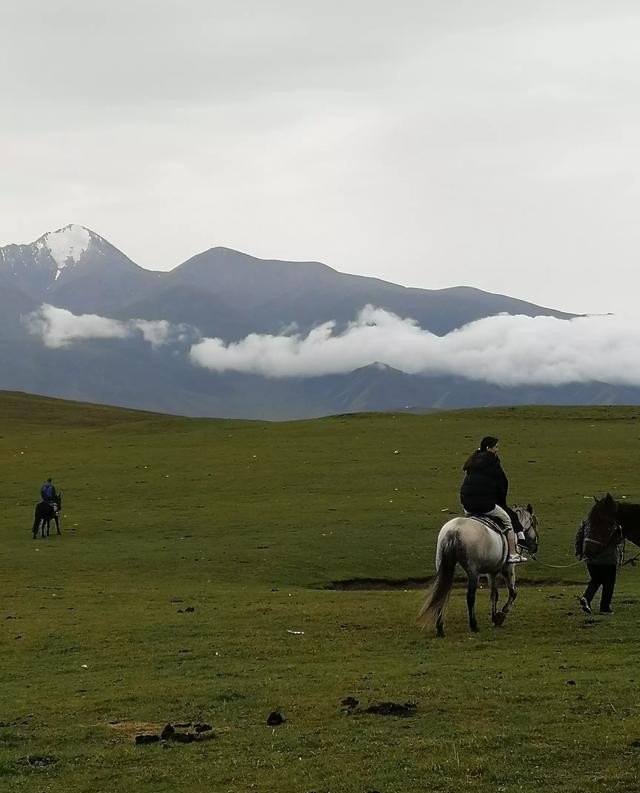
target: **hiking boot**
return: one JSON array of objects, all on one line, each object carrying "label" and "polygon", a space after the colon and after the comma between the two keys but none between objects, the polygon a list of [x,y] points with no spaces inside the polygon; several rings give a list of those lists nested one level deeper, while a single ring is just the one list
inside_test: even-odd
[{"label": "hiking boot", "polygon": [[585,613],[589,614],[593,613],[589,603],[586,598],[587,597],[581,596],[579,599],[579,604],[581,608]]},{"label": "hiking boot", "polygon": [[509,554],[506,561],[507,564],[514,564],[523,563],[527,561],[527,559],[519,554],[515,553],[516,554]]}]

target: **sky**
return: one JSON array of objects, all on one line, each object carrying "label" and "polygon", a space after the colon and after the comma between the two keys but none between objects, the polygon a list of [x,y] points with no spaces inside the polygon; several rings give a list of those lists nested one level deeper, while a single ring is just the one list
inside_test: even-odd
[{"label": "sky", "polygon": [[633,2],[578,0],[404,0],[398,4],[373,0],[242,0],[130,0],[122,4],[98,0],[5,0],[0,7],[3,42],[0,52],[0,245],[31,242],[46,232],[75,222],[95,230],[143,267],[169,270],[193,255],[219,244],[265,258],[321,261],[339,270],[429,289],[467,285],[572,312],[633,314],[640,229],[636,211],[640,197],[640,6]]}]

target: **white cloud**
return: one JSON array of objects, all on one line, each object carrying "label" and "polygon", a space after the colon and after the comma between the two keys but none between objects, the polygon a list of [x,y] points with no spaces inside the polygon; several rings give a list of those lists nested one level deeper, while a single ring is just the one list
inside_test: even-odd
[{"label": "white cloud", "polygon": [[75,315],[67,310],[58,308],[48,304],[43,304],[39,309],[24,317],[23,322],[32,334],[40,336],[47,347],[54,348],[59,348],[67,346],[73,342],[84,339],[91,339],[124,338],[131,335],[131,328],[125,323],[93,314]]},{"label": "white cloud", "polygon": [[194,365],[221,372],[228,371],[257,374],[273,378],[308,377],[349,372],[374,363],[381,363],[411,374],[461,377],[509,386],[536,384],[558,385],[594,381],[640,386],[640,321],[612,316],[593,316],[564,320],[554,318],[501,315],[478,320],[444,336],[438,336],[418,326],[414,320],[401,318],[381,308],[366,306],[343,332],[338,332],[334,321],[326,322],[304,335],[290,331],[277,336],[252,334],[239,342],[227,343],[217,338],[201,338],[193,326],[174,325],[164,320],[153,321],[136,319],[121,321],[95,315],[75,315],[67,310],[44,304],[38,310],[24,317],[23,321],[31,333],[40,337],[46,346],[55,349],[86,339],[121,339],[139,335],[153,347],[196,340],[189,349],[189,359]]},{"label": "white cloud", "polygon": [[[23,322],[31,334],[41,337],[44,344],[53,349],[66,347],[77,341],[92,339],[106,339],[127,338],[139,333],[153,348],[176,340],[185,341],[190,330],[183,326],[175,326],[164,320],[153,321],[137,319],[122,321],[93,314],[76,315],[67,310],[44,303],[39,309],[23,317]],[[197,335],[195,329],[191,329],[190,336]]]},{"label": "white cloud", "polygon": [[131,325],[142,333],[144,339],[154,347],[160,346],[167,343],[170,339],[172,335],[172,326],[167,320],[156,320],[152,321],[137,319],[131,321]]},{"label": "white cloud", "polygon": [[640,322],[609,316],[580,317],[569,321],[552,318],[502,315],[482,319],[441,337],[422,329],[413,320],[403,319],[382,309],[366,306],[344,332],[336,334],[334,322],[327,322],[306,335],[250,335],[240,342],[227,344],[219,339],[203,339],[191,347],[190,356],[194,364],[218,371],[234,371],[260,374],[271,377],[313,376],[348,372],[378,361],[408,373],[457,376],[511,386],[529,384],[558,385],[573,382],[604,381],[617,384],[640,385],[640,360],[637,353],[640,343]]}]

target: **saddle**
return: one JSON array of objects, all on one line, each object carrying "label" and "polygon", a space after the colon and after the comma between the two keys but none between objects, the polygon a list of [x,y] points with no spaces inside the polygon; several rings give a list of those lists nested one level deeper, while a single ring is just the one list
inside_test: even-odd
[{"label": "saddle", "polygon": [[507,531],[506,527],[500,522],[484,514],[471,514],[466,517],[474,519],[502,536],[506,535]]}]

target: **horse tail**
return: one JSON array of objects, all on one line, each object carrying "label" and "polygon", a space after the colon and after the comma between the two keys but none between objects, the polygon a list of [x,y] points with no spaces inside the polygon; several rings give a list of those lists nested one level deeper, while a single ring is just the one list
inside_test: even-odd
[{"label": "horse tail", "polygon": [[456,554],[457,538],[455,534],[449,534],[438,549],[438,567],[436,575],[433,577],[427,590],[427,596],[418,614],[417,621],[420,626],[424,628],[432,625],[440,612],[444,610],[448,601],[454,578],[454,572],[457,561]]},{"label": "horse tail", "polygon": [[38,510],[38,506],[37,504],[35,509],[34,516],[34,520],[32,529],[32,533],[35,535],[39,528],[40,522],[40,518]]}]

